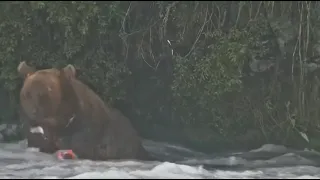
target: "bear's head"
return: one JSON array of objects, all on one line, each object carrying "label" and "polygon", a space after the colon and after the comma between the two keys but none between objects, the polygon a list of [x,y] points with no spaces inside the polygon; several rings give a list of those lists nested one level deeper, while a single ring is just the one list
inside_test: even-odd
[{"label": "bear's head", "polygon": [[78,101],[71,82],[74,77],[75,79],[76,72],[74,66],[70,64],[61,69],[51,68],[47,69],[37,70],[35,68],[28,65],[24,61],[19,64],[17,69],[19,74],[24,78],[23,86],[20,92],[20,103],[21,109],[27,117],[28,123],[31,127],[29,128],[41,127],[45,130],[44,133],[48,138],[54,141],[58,133],[62,131],[74,120],[77,108]]}]

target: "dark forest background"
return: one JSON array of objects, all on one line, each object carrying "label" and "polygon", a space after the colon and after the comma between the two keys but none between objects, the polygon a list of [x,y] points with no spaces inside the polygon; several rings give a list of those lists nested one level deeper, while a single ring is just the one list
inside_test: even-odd
[{"label": "dark forest background", "polygon": [[320,149],[319,111],[320,107],[319,93],[320,81],[317,61],[320,54],[320,4],[316,1],[198,1],[62,1],[51,2],[31,1],[21,2],[3,1],[0,5],[0,116],[2,123],[18,123],[18,95],[22,82],[17,73],[17,66],[21,60],[38,68],[63,67],[70,63],[77,68],[78,78],[87,84],[107,102],[119,109],[130,118],[135,127],[143,137],[182,144],[201,150],[216,151],[228,148],[239,149],[253,148],[266,143],[276,143],[298,148],[308,147]]}]

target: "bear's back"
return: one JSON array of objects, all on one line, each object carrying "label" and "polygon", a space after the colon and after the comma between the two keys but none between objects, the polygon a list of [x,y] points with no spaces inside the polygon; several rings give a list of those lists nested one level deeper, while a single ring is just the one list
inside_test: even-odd
[{"label": "bear's back", "polygon": [[137,132],[133,127],[129,119],[122,114],[119,110],[109,107],[97,94],[86,85],[79,80],[73,79],[71,83],[79,99],[78,100],[79,106],[82,112],[83,113],[79,113],[84,117],[80,117],[85,125],[87,122],[89,127],[89,124],[94,123],[90,126],[97,128],[95,132],[101,134],[101,140],[99,145],[100,149],[100,153],[104,153],[108,154],[108,157],[119,157],[136,158],[141,155],[141,151],[143,151],[142,154],[146,152],[142,146],[141,140]]}]

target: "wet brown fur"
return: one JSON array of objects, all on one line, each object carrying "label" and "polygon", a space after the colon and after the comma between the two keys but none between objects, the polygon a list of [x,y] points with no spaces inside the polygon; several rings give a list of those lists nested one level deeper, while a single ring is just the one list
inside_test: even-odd
[{"label": "wet brown fur", "polygon": [[[128,119],[118,110],[108,107],[96,93],[76,78],[75,69],[71,64],[60,70],[54,68],[35,71],[35,69],[29,66],[25,62],[21,62],[18,67],[18,71],[21,76],[25,77],[25,81],[20,93],[21,118],[27,120],[28,127],[40,125],[45,128],[45,133],[49,138],[47,144],[43,143],[37,146],[42,146],[47,151],[58,149],[73,149],[79,158],[98,160],[119,159],[136,159],[149,160],[148,152],[144,149],[140,138]],[[74,117],[72,124],[67,126],[71,117]],[[31,137],[28,141],[33,142]],[[69,138],[69,141],[63,140]]]}]

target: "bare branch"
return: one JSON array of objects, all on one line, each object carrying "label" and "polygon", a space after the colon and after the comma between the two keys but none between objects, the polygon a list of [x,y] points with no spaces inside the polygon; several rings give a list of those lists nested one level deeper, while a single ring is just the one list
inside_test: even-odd
[{"label": "bare branch", "polygon": [[305,54],[304,52],[305,56],[304,59],[306,59],[308,52],[309,43],[310,33],[310,6],[311,2],[309,1],[304,2],[306,3],[307,9],[307,31],[306,29],[307,33],[306,31],[307,34],[305,46]]},{"label": "bare branch", "polygon": [[[190,55],[193,50],[194,50],[195,46],[197,43],[202,33],[205,26],[208,22],[207,18],[208,14],[208,9],[209,9],[207,5],[207,9],[205,15],[205,19],[203,24],[200,30],[199,31],[198,35],[194,43],[193,44],[191,49],[190,50],[184,57],[185,58]],[[208,18],[211,19],[211,16]]]},{"label": "bare branch", "polygon": [[[235,24],[235,27],[237,27],[238,22],[240,18],[242,7],[243,9],[244,4],[240,2],[242,2],[243,1],[239,1],[239,7],[237,16]],[[250,18],[251,20],[251,16],[250,14]],[[250,13],[251,15],[251,12]]]},{"label": "bare branch", "polygon": [[125,23],[131,9],[131,6],[132,2],[130,2],[129,6],[126,12],[126,14],[122,21],[122,26],[120,30],[121,31],[124,33],[126,33],[125,27]]},{"label": "bare branch", "polygon": [[294,72],[295,60],[295,56],[298,45],[298,41],[300,40],[297,39],[294,50],[292,56],[292,64],[291,71],[292,83],[294,80]]},{"label": "bare branch", "polygon": [[256,13],[254,20],[255,18],[255,21],[260,13],[260,9],[263,1],[260,1],[257,12]]},{"label": "bare branch", "polygon": [[180,1],[176,1],[174,2],[169,5],[168,6],[166,9],[166,13],[164,18],[163,19],[163,37],[165,37],[166,33],[166,29],[167,23],[171,9],[172,8]]}]

